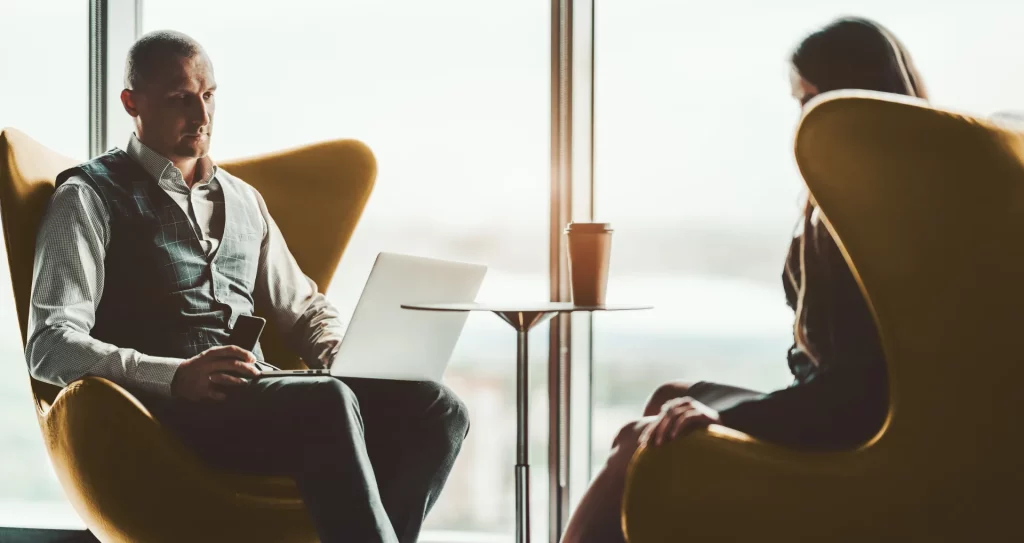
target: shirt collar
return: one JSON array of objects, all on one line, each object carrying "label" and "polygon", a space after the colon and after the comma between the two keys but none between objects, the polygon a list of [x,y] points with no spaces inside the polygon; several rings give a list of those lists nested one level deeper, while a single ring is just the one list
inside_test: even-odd
[{"label": "shirt collar", "polygon": [[[126,151],[129,157],[139,164],[163,189],[183,192],[189,192],[188,188],[179,169],[168,159],[141,142],[134,133],[132,133]],[[201,185],[209,182],[212,188],[217,186],[216,175],[218,171],[217,167],[209,157],[203,157],[196,166],[205,172],[203,178],[193,186]]]}]

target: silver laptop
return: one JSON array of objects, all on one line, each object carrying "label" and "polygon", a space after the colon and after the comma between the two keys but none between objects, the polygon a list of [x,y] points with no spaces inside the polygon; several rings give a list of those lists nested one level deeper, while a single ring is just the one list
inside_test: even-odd
[{"label": "silver laptop", "polygon": [[441,312],[404,310],[400,305],[414,303],[474,302],[482,284],[487,266],[390,253],[379,253],[360,297],[334,363],[329,370],[274,370],[261,372],[263,376],[302,375],[311,376],[322,375],[401,380],[440,381],[468,317],[467,312]]}]

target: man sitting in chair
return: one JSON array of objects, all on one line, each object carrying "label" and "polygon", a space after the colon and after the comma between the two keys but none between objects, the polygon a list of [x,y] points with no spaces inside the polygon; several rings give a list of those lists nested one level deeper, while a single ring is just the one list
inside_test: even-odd
[{"label": "man sitting in chair", "polygon": [[262,350],[223,346],[238,315],[251,315],[258,304],[309,366],[326,367],[332,364],[344,330],[337,312],[298,266],[258,191],[217,167],[207,155],[212,134],[216,85],[211,61],[198,43],[182,33],[163,31],[145,35],[132,46],[127,59],[122,104],[135,121],[135,132],[124,151],[116,149],[61,174],[38,233],[26,353],[33,378],[62,386],[87,375],[106,378],[131,390],[157,417],[205,460],[220,468],[254,474],[293,476],[323,542],[415,542],[424,518],[441,491],[469,428],[467,409],[449,389],[438,383],[307,377],[258,378]]}]

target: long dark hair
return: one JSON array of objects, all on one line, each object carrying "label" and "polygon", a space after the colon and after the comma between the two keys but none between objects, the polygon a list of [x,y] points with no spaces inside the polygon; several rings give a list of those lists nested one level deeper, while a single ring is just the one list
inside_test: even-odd
[{"label": "long dark hair", "polygon": [[[861,89],[927,98],[927,93],[905,47],[889,31],[879,24],[864,18],[841,18],[806,37],[792,53],[791,62],[793,68],[802,78],[816,87],[820,93],[843,89]],[[798,270],[792,270],[792,262],[787,261],[786,272],[797,293],[794,327],[794,337],[797,345],[816,366],[819,362],[816,350],[807,339],[805,320],[805,296],[807,291],[806,254],[807,237],[813,228],[812,215],[816,204],[808,194],[802,217],[803,232],[800,238]]]}]

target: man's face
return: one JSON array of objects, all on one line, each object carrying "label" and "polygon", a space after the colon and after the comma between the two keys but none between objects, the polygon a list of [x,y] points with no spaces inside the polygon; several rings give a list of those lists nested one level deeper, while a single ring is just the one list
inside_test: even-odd
[{"label": "man's face", "polygon": [[163,61],[163,66],[155,67],[153,74],[146,83],[133,90],[125,90],[122,94],[122,101],[128,113],[135,117],[137,135],[143,143],[173,161],[206,156],[209,150],[215,105],[214,94],[216,87],[212,66],[205,53],[189,57],[173,57]]}]

